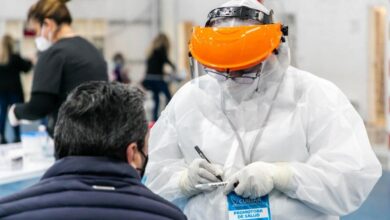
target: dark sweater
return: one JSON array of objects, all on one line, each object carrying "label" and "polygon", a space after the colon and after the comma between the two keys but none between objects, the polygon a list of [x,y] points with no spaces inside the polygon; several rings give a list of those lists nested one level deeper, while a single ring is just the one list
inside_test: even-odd
[{"label": "dark sweater", "polygon": [[147,68],[146,73],[149,74],[158,75],[162,75],[164,74],[163,69],[164,65],[166,64],[170,65],[174,70],[175,68],[175,67],[171,61],[169,60],[166,48],[165,47],[161,47],[153,51],[153,52],[149,58],[147,60]]},{"label": "dark sweater", "polygon": [[126,163],[114,161],[107,158],[93,157],[68,157],[58,161],[48,170],[39,183],[25,190],[6,198],[0,199],[0,219],[117,219],[146,219],[150,220],[173,219],[187,219],[179,209],[164,199],[153,193],[140,182],[140,178],[136,170]]},{"label": "dark sweater", "polygon": [[76,87],[86,82],[95,81],[108,81],[107,69],[105,60],[100,52],[90,43],[86,40],[80,37],[74,37],[70,38],[65,38],[60,40],[40,55],[34,70],[34,76],[32,86],[32,92],[30,101],[28,103],[16,105],[15,114],[18,119],[36,120],[48,116],[49,121],[48,126],[48,133],[52,136],[57,118],[58,110],[60,106],[65,100],[68,94]]},{"label": "dark sweater", "polygon": [[22,58],[17,54],[13,54],[10,58],[8,63],[6,64],[0,64],[0,92],[13,92],[21,94],[23,94],[22,86],[20,78],[20,73],[23,72],[27,72],[31,69],[32,65],[32,63],[28,60],[26,60]]}]

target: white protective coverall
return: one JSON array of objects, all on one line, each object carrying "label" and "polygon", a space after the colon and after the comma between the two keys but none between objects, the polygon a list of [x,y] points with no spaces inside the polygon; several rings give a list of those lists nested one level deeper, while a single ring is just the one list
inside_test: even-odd
[{"label": "white protective coverall", "polygon": [[182,87],[175,95],[151,131],[149,146],[150,158],[146,173],[146,185],[156,193],[182,208],[189,219],[206,220],[204,219],[221,220],[228,219],[227,200],[222,187],[210,192],[204,192],[188,198],[181,191],[179,185],[181,175],[193,160],[199,157],[193,146],[200,146],[210,161],[224,168],[223,180],[227,179],[252,162],[285,163],[293,172],[287,188],[283,192],[274,190],[269,194],[272,220],[334,220],[357,209],[367,197],[381,175],[381,167],[370,145],[364,125],[362,120],[343,93],[332,83],[309,73],[289,66],[289,52],[287,44],[282,44],[279,55],[272,55],[265,61],[260,78],[254,82],[257,86],[245,86],[245,94],[235,98],[226,87],[226,82],[220,82],[208,75],[193,80]]}]

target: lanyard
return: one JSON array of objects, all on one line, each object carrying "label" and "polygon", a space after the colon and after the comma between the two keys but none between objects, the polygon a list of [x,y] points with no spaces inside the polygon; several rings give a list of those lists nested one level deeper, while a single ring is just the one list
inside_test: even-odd
[{"label": "lanyard", "polygon": [[285,74],[283,74],[282,78],[272,98],[272,101],[270,107],[262,124],[259,131],[253,140],[254,140],[250,148],[249,149],[249,155],[246,155],[244,147],[244,144],[241,137],[238,132],[238,130],[235,126],[232,121],[228,116],[226,112],[223,92],[221,92],[222,99],[221,100],[222,111],[225,116],[237,139],[239,144],[242,157],[243,157],[246,164],[247,165],[251,163],[253,159],[253,152],[257,143],[259,142],[261,137],[262,137],[265,127],[267,124],[271,115],[271,114],[275,101],[280,90],[280,88],[284,80],[285,76]]}]

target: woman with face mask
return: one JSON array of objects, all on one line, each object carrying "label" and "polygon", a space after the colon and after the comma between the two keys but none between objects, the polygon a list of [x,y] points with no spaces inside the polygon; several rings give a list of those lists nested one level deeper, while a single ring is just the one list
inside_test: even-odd
[{"label": "woman with face mask", "polygon": [[65,100],[67,95],[72,89],[85,82],[92,81],[107,81],[108,77],[106,63],[102,55],[93,45],[83,38],[76,35],[71,26],[72,18],[70,13],[66,5],[67,0],[40,0],[30,8],[28,15],[28,24],[30,28],[34,30],[37,36],[35,40],[37,49],[41,52],[35,68],[31,96],[31,100],[27,103],[12,106],[9,112],[9,118],[12,125],[18,125],[21,121],[28,120],[35,120],[48,116],[48,133],[52,135],[59,107]]}]

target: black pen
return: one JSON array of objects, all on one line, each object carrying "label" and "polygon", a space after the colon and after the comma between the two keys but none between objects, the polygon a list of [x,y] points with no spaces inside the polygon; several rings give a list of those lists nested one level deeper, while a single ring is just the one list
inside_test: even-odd
[{"label": "black pen", "polygon": [[[196,146],[194,147],[197,152],[201,158],[206,160],[207,162],[211,164],[211,163],[201,150],[198,146]],[[223,181],[221,176],[220,175],[216,175],[216,176],[221,182]]]}]

